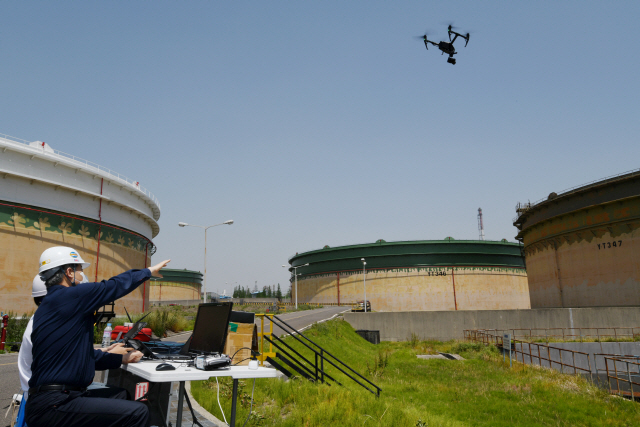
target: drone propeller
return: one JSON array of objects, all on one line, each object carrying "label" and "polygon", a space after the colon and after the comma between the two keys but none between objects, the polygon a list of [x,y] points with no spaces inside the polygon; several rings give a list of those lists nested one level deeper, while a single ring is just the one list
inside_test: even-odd
[{"label": "drone propeller", "polygon": [[425,46],[428,51],[428,43],[426,42],[432,42],[427,39],[428,34],[425,31],[425,34],[420,36],[414,36],[414,38],[421,40],[425,43]]},{"label": "drone propeller", "polygon": [[465,47],[466,47],[469,41],[470,35],[468,32],[466,35],[466,40]]}]

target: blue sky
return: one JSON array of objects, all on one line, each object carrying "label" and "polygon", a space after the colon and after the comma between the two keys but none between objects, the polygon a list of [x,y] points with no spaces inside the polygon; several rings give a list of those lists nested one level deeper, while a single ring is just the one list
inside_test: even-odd
[{"label": "blue sky", "polygon": [[[155,261],[172,257],[171,267],[202,270],[203,237],[201,230],[177,227],[179,221],[210,225],[234,218],[235,225],[213,228],[209,234],[209,289],[231,289],[234,282],[247,286],[287,283],[289,275],[282,266],[294,252],[353,243],[441,238],[477,239],[477,207],[484,209],[487,240],[514,239],[514,206],[518,201],[537,200],[550,193],[638,167],[640,49],[637,38],[640,2],[541,1],[537,2],[405,1],[242,2],[0,1],[0,132],[28,140],[44,140],[53,147],[99,163],[139,181],[160,199],[162,211]],[[428,30],[435,41],[444,40],[449,20],[472,36],[467,49],[457,40],[457,64],[453,66],[434,48],[426,51],[421,41],[411,38]]]}]

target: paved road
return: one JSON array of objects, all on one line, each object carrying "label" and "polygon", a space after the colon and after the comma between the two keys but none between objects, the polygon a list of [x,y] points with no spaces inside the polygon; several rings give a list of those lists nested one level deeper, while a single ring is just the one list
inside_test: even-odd
[{"label": "paved road", "polygon": [[19,378],[17,361],[18,357],[17,353],[13,354],[0,354],[0,426],[10,426],[10,418],[8,415],[5,419],[6,407],[10,404],[13,394],[21,393]]},{"label": "paved road", "polygon": [[[341,307],[330,307],[312,310],[280,314],[278,317],[283,320],[294,328],[300,330],[316,322],[330,318],[335,315],[351,308],[342,305]],[[186,342],[191,335],[191,332],[185,332],[185,333],[172,336],[164,339],[165,341]],[[276,326],[273,331],[278,337],[289,332],[285,331],[280,328],[280,327]],[[256,323],[258,326],[258,332],[260,329],[260,319],[256,318]],[[268,321],[265,319],[265,328],[268,332]]]}]

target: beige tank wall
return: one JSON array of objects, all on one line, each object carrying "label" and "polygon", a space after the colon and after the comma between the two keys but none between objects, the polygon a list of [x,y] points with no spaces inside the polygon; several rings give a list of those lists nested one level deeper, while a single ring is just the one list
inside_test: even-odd
[{"label": "beige tank wall", "polygon": [[586,307],[609,306],[640,306],[640,230],[613,235],[607,229],[595,230],[599,236],[592,235],[588,240],[575,241],[571,243],[563,239],[561,243],[556,240],[547,241],[541,246],[535,249],[529,249],[525,253],[530,285],[532,307]]},{"label": "beige tank wall", "polygon": [[150,302],[175,301],[183,300],[187,301],[198,300],[200,299],[200,289],[201,285],[197,285],[192,283],[166,282],[158,281],[151,281],[150,292]]},{"label": "beige tank wall", "polygon": [[[372,309],[376,311],[410,311],[455,310],[457,305],[458,310],[525,309],[531,308],[526,271],[519,269],[506,269],[487,267],[456,267],[452,268],[412,269],[403,269],[367,272],[366,277],[367,300],[371,301]],[[339,290],[339,303],[347,305],[364,299],[363,275],[361,272],[343,272],[298,279],[299,303],[337,303]],[[292,287],[293,299],[295,301],[295,283]]]},{"label": "beige tank wall", "polygon": [[532,308],[562,307],[635,306],[640,306],[640,201],[640,197],[623,201],[594,206],[584,210],[550,219],[523,231],[526,264],[528,273]]},{"label": "beige tank wall", "polygon": [[[98,246],[98,226],[90,222],[67,218],[55,213],[43,213],[22,208],[9,208],[0,204],[0,310],[16,312],[20,314],[33,312],[36,308],[31,295],[32,280],[38,272],[38,264],[41,253],[46,249],[53,246],[67,246],[75,248],[84,260],[92,264],[84,271],[90,281],[96,281],[96,262]],[[97,281],[107,279],[129,269],[145,267],[145,247],[147,240],[135,234],[108,227],[103,224],[100,242],[100,252]],[[116,313],[124,314],[124,305],[130,312],[143,312],[143,306],[148,308],[148,282],[128,295],[116,302]],[[150,257],[146,258],[146,266],[150,266]]]}]

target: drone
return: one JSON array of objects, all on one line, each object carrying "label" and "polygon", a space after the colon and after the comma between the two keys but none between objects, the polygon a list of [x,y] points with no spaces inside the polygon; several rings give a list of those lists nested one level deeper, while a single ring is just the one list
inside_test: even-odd
[{"label": "drone", "polygon": [[[416,37],[424,41],[425,46],[428,50],[429,43],[439,48],[442,52],[442,54],[447,53],[449,56],[447,62],[454,65],[456,64],[456,60],[453,55],[457,54],[454,47],[454,43],[458,37],[460,37],[466,40],[465,47],[467,46],[470,37],[469,32],[465,35],[459,33],[453,30],[453,26],[449,24],[448,29],[449,42],[443,41],[438,43],[428,40],[426,32],[423,36]],[[454,34],[453,40],[452,38],[452,34]]]}]

